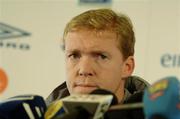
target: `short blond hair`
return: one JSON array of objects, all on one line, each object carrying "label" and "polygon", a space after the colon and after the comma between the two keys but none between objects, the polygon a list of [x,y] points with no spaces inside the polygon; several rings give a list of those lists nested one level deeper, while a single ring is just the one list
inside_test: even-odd
[{"label": "short blond hair", "polygon": [[128,58],[128,56],[133,56],[134,54],[135,37],[134,35],[133,26],[129,17],[121,13],[115,13],[113,10],[109,9],[97,9],[93,10],[90,10],[80,14],[71,19],[71,21],[69,21],[65,28],[63,36],[63,43],[65,43],[65,38],[69,31],[70,32],[76,30],[85,29],[83,28],[97,31],[111,31],[115,32],[119,41],[118,47],[122,53],[124,59]]}]

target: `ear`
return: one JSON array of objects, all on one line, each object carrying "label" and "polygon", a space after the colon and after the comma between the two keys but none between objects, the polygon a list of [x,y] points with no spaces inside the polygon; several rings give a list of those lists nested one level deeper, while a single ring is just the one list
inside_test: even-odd
[{"label": "ear", "polygon": [[133,73],[135,65],[134,57],[132,56],[130,56],[124,61],[122,73],[122,78],[125,78],[129,76]]},{"label": "ear", "polygon": [[65,42],[63,38],[61,38],[60,41],[60,46],[63,52],[64,50],[65,52]]}]

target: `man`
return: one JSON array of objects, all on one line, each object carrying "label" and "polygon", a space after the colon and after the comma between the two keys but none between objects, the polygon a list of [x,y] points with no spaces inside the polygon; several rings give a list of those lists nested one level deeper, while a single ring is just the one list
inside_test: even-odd
[{"label": "man", "polygon": [[66,26],[63,37],[64,48],[66,60],[66,67],[67,77],[66,82],[59,86],[51,93],[47,99],[47,105],[53,101],[69,95],[79,93],[83,94],[87,94],[91,92],[96,89],[100,88],[108,90],[114,93],[117,97],[119,103],[124,103],[133,93],[142,90],[148,84],[138,77],[131,76],[135,66],[134,56],[134,52],[135,38],[132,24],[129,18],[122,14],[118,14],[113,11],[109,9],[97,9],[95,10],[90,10],[79,15],[73,18]]}]

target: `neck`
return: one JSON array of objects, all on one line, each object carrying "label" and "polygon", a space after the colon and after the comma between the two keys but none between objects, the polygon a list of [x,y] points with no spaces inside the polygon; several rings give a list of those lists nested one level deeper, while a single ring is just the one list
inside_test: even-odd
[{"label": "neck", "polygon": [[118,99],[118,103],[122,103],[124,99],[125,94],[124,89],[124,81],[121,81],[119,85],[119,86],[115,92],[115,96],[116,95]]}]

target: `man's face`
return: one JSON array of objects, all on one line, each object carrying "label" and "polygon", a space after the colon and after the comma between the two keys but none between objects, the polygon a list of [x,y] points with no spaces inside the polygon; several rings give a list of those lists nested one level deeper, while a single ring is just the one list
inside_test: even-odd
[{"label": "man's face", "polygon": [[127,71],[129,67],[126,61],[127,60],[123,61],[123,58],[122,54],[118,48],[118,43],[117,38],[115,33],[106,31],[100,32],[94,32],[87,30],[81,30],[79,31],[69,32],[66,37],[65,43],[65,47],[67,74],[67,86],[70,93],[70,94],[77,93],[89,93],[95,89],[100,88],[108,90],[114,92],[115,94],[120,91],[124,89],[124,80],[121,79],[125,77],[131,73],[127,74]]}]

